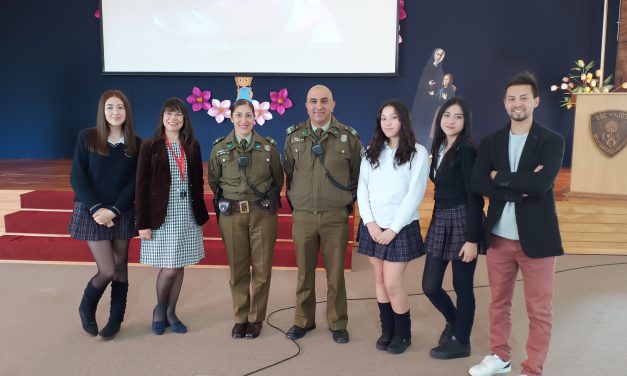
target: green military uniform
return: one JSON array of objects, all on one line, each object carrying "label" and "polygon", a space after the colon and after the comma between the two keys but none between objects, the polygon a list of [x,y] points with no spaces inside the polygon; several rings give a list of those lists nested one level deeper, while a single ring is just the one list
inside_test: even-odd
[{"label": "green military uniform", "polygon": [[[236,139],[233,130],[227,137],[216,140],[209,161],[208,181],[211,189],[216,195],[220,187],[224,198],[235,201],[232,214],[219,216],[219,224],[228,257],[230,269],[230,284],[236,323],[262,322],[265,318],[270,285],[273,256],[278,228],[278,215],[270,213],[258,205],[260,198],[249,186],[253,185],[260,193],[266,193],[273,183],[280,191],[283,185],[284,177],[276,142],[270,138],[264,138],[253,131],[251,141],[244,151]],[[245,172],[239,167],[238,160],[243,154],[250,159]],[[252,273],[248,263],[252,261]]]},{"label": "green military uniform", "polygon": [[[318,254],[321,248],[327,275],[327,322],[331,330],[347,329],[347,306],[344,276],[345,256],[348,239],[348,206],[353,204],[353,191],[340,189],[330,181],[322,164],[312,151],[312,146],[318,143],[318,137],[313,133],[312,122],[308,121],[288,128],[285,146],[284,164],[288,185],[287,195],[293,207],[293,238],[298,265],[297,300],[295,318],[295,325],[305,329],[315,325],[315,271]],[[331,176],[340,184],[349,187],[357,184],[361,159],[362,145],[356,130],[342,124],[332,117],[328,131],[323,134],[319,140],[324,149],[323,161]]]}]

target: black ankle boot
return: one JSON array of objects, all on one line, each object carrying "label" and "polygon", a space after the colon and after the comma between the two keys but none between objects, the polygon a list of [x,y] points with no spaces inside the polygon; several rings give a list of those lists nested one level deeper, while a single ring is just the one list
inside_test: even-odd
[{"label": "black ankle boot", "polygon": [[113,281],[111,286],[111,297],[110,316],[107,324],[98,334],[105,339],[111,339],[119,332],[124,316],[126,307],[128,287],[128,283],[126,282]]},{"label": "black ankle boot", "polygon": [[446,325],[439,339],[438,344],[439,345],[441,345],[445,343],[451,339],[453,335],[454,329],[454,324],[446,321]]},{"label": "black ankle boot", "polygon": [[394,335],[394,313],[392,309],[391,303],[378,303],[379,308],[380,312],[380,318],[382,333],[378,339],[376,343],[376,348],[382,351],[386,351]]},{"label": "black ankle boot", "polygon": [[463,344],[458,341],[453,335],[448,341],[435,348],[431,349],[430,354],[433,358],[442,359],[450,359],[461,358],[470,356],[471,350],[470,344]]},{"label": "black ankle boot", "polygon": [[79,314],[83,328],[89,335],[96,336],[98,333],[98,329],[95,316],[98,303],[106,288],[99,289],[93,286],[93,285],[90,279],[85,289],[79,308]]},{"label": "black ankle boot", "polygon": [[388,347],[387,348],[387,352],[393,354],[400,354],[406,351],[406,350],[411,344],[411,324],[410,311],[405,312],[407,313],[402,314],[394,313],[395,333]]}]

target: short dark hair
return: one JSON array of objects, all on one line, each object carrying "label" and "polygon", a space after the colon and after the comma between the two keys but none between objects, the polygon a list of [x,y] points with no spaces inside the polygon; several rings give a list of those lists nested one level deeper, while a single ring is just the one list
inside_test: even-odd
[{"label": "short dark hair", "polygon": [[236,108],[243,105],[247,105],[251,110],[253,113],[254,115],[255,111],[255,110],[252,102],[247,100],[247,99],[240,98],[233,102],[232,103],[230,107],[230,111],[233,112],[234,112]]},{"label": "short dark hair", "polygon": [[538,95],[538,85],[534,74],[528,71],[526,71],[517,74],[508,81],[505,87],[504,94],[505,95],[510,86],[514,86],[523,85],[527,85],[531,86],[533,96],[535,99]]}]

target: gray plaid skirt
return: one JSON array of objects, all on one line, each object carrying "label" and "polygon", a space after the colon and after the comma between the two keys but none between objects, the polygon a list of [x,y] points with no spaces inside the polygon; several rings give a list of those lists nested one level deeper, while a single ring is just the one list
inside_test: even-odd
[{"label": "gray plaid skirt", "polygon": [[424,254],[423,248],[423,241],[420,229],[419,221],[415,220],[406,226],[402,228],[389,245],[382,245],[377,243],[372,239],[366,226],[361,222],[359,226],[358,237],[359,244],[358,249],[358,253],[368,256],[391,262],[407,262],[417,258]]},{"label": "gray plaid skirt", "polygon": [[[437,259],[448,261],[454,261],[463,259],[459,255],[460,250],[466,241],[466,205],[460,205],[452,208],[440,209],[434,209],[430,224],[425,241],[425,252],[429,255]],[[480,243],[478,251],[479,254],[485,254],[485,245]]]},{"label": "gray plaid skirt", "polygon": [[73,213],[68,229],[70,235],[73,239],[92,241],[107,240],[128,240],[138,235],[135,226],[135,215],[133,207],[126,211],[120,216],[113,219],[115,225],[110,228],[99,224],[94,221],[86,205],[80,202],[75,202]]}]

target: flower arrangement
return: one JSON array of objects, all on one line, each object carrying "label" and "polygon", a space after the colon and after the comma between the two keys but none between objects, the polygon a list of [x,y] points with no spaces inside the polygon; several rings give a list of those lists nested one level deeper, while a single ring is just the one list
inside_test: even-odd
[{"label": "flower arrangement", "polygon": [[[575,106],[575,96],[579,93],[607,93],[617,90],[611,83],[613,77],[611,74],[601,82],[601,70],[596,70],[594,74],[592,73],[594,66],[594,60],[587,63],[580,59],[575,62],[575,67],[571,69],[569,74],[563,77],[561,85],[551,85],[551,91],[556,91],[560,88],[565,94],[561,102],[560,107],[565,107],[569,110]],[[623,88],[627,88],[627,81],[618,87]]]},{"label": "flower arrangement", "polygon": [[[213,93],[208,90],[204,91],[198,87],[193,87],[192,94],[187,97],[187,102],[191,104],[194,111],[206,110],[208,115],[214,118],[219,125],[226,119],[230,118],[231,114],[230,110],[231,100],[220,100],[216,98],[211,99]],[[247,99],[253,104],[255,115],[255,123],[261,126],[267,121],[273,119],[273,114],[269,111],[275,111],[280,115],[282,115],[294,105],[289,97],[287,88],[281,88],[278,92],[272,91],[269,93],[270,101],[260,101]]]}]

